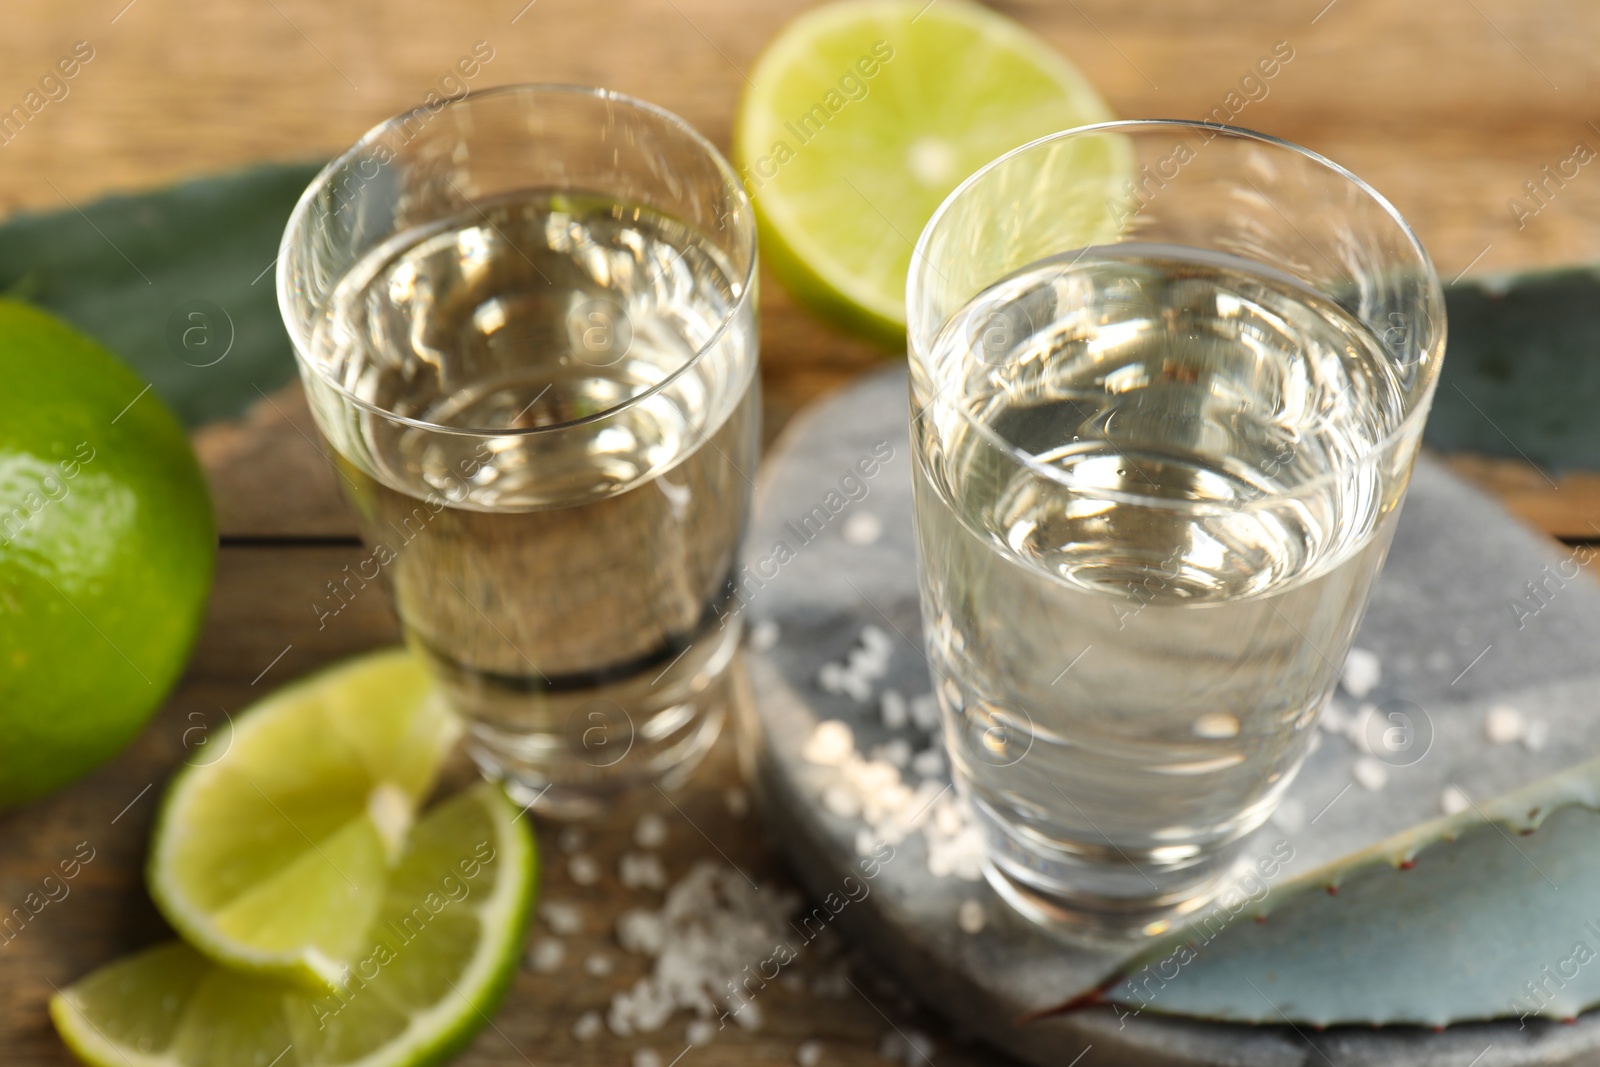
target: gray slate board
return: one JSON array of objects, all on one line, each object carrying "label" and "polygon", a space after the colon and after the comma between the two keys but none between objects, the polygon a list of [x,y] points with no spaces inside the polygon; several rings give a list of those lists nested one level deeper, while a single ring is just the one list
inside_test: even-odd
[{"label": "gray slate board", "polygon": [[[1528,582],[1541,581],[1572,553],[1513,520],[1495,503],[1424,458],[1417,468],[1394,544],[1356,645],[1381,654],[1384,677],[1368,701],[1412,713],[1427,754],[1405,766],[1388,766],[1388,785],[1374,792],[1352,781],[1358,748],[1344,737],[1325,733],[1288,794],[1282,814],[1259,832],[1247,851],[1262,854],[1286,839],[1295,851],[1287,872],[1295,875],[1439,814],[1446,784],[1485,799],[1600,753],[1600,717],[1593,714],[1596,650],[1600,648],[1600,590],[1586,572],[1563,583],[1547,582],[1544,603],[1529,599]],[[798,417],[763,468],[746,561],[770,560],[781,540],[794,554],[747,589],[746,621],[777,623],[779,643],[749,657],[754,701],[745,711],[758,783],[772,829],[815,898],[838,892],[845,875],[858,874],[857,838],[865,823],[829,813],[819,800],[832,769],[810,765],[800,753],[817,721],[837,718],[849,724],[863,753],[894,736],[909,736],[919,749],[934,741],[927,733],[886,730],[875,706],[824,692],[816,682],[823,663],[844,660],[866,624],[899,631],[888,676],[877,685],[911,695],[931,689],[921,648],[911,510],[905,369],[902,364],[872,376]],[[1110,1008],[1092,1008],[1019,1026],[1018,1017],[1059,1003],[1111,976],[1127,953],[1064,943],[1011,914],[984,883],[930,875],[921,836],[901,841],[863,899],[842,908],[836,922],[938,1012],[1032,1065],[1173,1064],[1501,1065],[1600,1062],[1600,1018],[1590,1013],[1572,1024],[1512,1021],[1455,1026],[1439,1033],[1411,1028],[1335,1028],[1319,1033],[1284,1027],[1244,1027],[1146,1015],[1119,1019]],[[1543,748],[1487,743],[1483,725],[1488,708],[1506,702],[1549,726]],[[894,454],[859,491],[843,494],[840,480],[885,441]],[[835,492],[851,497],[820,532],[800,531],[799,520]],[[870,544],[853,543],[841,534],[853,515],[879,519],[882,534]],[[965,900],[981,901],[989,923],[975,936],[959,929],[956,911]]]}]

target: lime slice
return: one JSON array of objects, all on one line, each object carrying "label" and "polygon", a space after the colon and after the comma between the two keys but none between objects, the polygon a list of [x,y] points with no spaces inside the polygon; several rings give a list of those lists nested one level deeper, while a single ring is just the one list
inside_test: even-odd
[{"label": "lime slice", "polygon": [[391,868],[400,855],[415,813],[461,728],[416,661],[406,652],[392,651],[364,657],[284,688],[236,718],[230,730],[206,744],[206,762],[186,768],[171,783],[157,821],[147,872],[149,888],[162,913],[182,936],[206,955],[231,967],[326,986],[336,981],[364,947],[365,932],[383,901]]},{"label": "lime slice", "polygon": [[371,925],[361,932],[362,947],[347,978],[320,995],[298,983],[223,968],[183,942],[169,942],[111,963],[53,996],[49,1011],[59,1034],[80,1059],[97,1067],[336,1067],[343,1064],[377,1067],[435,1065],[462,1048],[494,1011],[512,982],[537,882],[535,848],[527,823],[496,786],[483,782],[437,807],[418,822]]},{"label": "lime slice", "polygon": [[817,8],[798,18],[771,43],[751,75],[735,126],[734,158],[756,205],[765,257],[799,300],[841,325],[898,346],[903,337],[905,281],[913,246],[932,212],[965,177],[1000,154],[1040,136],[1112,117],[1107,106],[1077,69],[1020,25],[986,9],[960,0],[847,0]]}]

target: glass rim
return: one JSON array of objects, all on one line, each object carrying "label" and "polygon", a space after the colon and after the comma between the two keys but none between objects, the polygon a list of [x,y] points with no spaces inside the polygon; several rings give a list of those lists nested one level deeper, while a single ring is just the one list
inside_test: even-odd
[{"label": "glass rim", "polygon": [[758,262],[758,241],[749,194],[722,152],[686,120],[666,108],[615,90],[577,83],[509,83],[471,91],[446,103],[436,114],[464,107],[488,97],[513,96],[532,97],[549,96],[583,98],[615,104],[643,113],[682,133],[710,159],[735,201],[735,213],[743,215],[738,243],[748,253],[738,295],[713,332],[682,364],[653,385],[599,412],[542,426],[493,428],[453,426],[402,415],[355,394],[302,353],[310,350],[309,330],[290,304],[289,260],[291,239],[306,229],[315,197],[329,186],[340,169],[417,113],[415,108],[395,114],[373,126],[321,168],[295,203],[280,241],[275,276],[279,311],[290,337],[296,363],[345,400],[363,410],[402,425],[434,433],[473,438],[527,437],[566,430],[607,420],[663,391],[700,362],[707,352],[717,346],[752,298]]},{"label": "glass rim", "polygon": [[[1233,512],[1243,507],[1269,506],[1319,492],[1331,481],[1381,462],[1393,447],[1426,418],[1437,383],[1447,332],[1443,289],[1434,266],[1413,228],[1387,198],[1349,169],[1315,151],[1279,137],[1236,126],[1190,119],[1121,119],[1087,124],[1036,138],[993,159],[964,179],[940,204],[923,229],[913,249],[906,291],[908,357],[922,363],[919,351],[929,346],[950,319],[941,321],[933,337],[923,336],[911,312],[919,296],[919,264],[932,265],[926,250],[932,235],[956,202],[983,177],[1028,152],[1070,138],[1113,131],[1129,132],[1179,128],[1208,131],[1241,140],[1260,142],[1300,156],[1344,179],[1378,206],[1403,234],[1420,268],[1427,322],[1436,329],[1433,344],[1422,350],[1418,362],[1436,347],[1440,356],[1412,408],[1353,465],[1326,470],[1282,492],[1266,493],[1244,503],[1173,498],[1119,489],[1088,488],[1073,484],[1065,472],[1013,443],[970,413],[963,404],[952,405],[960,419],[1025,469],[1086,498],[1201,514]],[[936,388],[932,399],[913,418],[913,423],[939,402],[943,389]]]}]

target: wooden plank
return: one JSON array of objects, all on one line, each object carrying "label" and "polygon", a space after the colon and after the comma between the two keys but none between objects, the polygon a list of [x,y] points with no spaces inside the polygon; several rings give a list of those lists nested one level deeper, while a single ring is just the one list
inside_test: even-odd
[{"label": "wooden plank", "polygon": [[[0,109],[13,105],[79,40],[91,42],[96,58],[1,151],[0,209],[61,209],[108,191],[143,187],[267,158],[324,158],[388,115],[415,105],[479,39],[496,49],[477,85],[539,80],[606,84],[674,108],[725,147],[738,94],[762,44],[809,0],[749,6],[737,0],[468,0],[443,6],[415,0],[185,4],[177,0],[93,0],[85,6],[15,0],[0,45]],[[1287,0],[1244,6],[1215,1],[1004,0],[996,5],[1022,19],[1080,64],[1123,116],[1209,114],[1278,40],[1290,41],[1296,57],[1235,119],[1321,150],[1375,183],[1417,227],[1445,276],[1593,258],[1600,221],[1600,182],[1587,168],[1520,222],[1507,203],[1581,139],[1600,148],[1592,107],[1600,8],[1572,0],[1530,6],[1502,0],[1456,5],[1387,5],[1378,0]],[[203,748],[222,709],[237,710],[268,686],[396,637],[383,595],[373,588],[320,630],[313,607],[342,567],[362,556],[355,544],[225,548],[204,639],[182,687],[142,737],[118,759],[61,795],[0,818],[0,905],[13,906],[82,841],[97,851],[64,900],[51,904],[0,950],[0,1042],[9,1063],[68,1063],[42,1012],[49,989],[165,933],[140,884],[139,870],[160,781]],[[548,847],[550,894],[582,899],[591,919],[557,976],[520,974],[509,1005],[463,1060],[468,1063],[618,1063],[647,1043],[669,1064],[682,1048],[681,1018],[654,1040],[576,1042],[570,1023],[633,975],[626,961],[606,980],[589,979],[578,964],[592,951],[610,950],[610,921],[623,905],[650,901],[617,886],[614,863],[641,804],[654,804],[673,821],[667,864],[675,877],[696,859],[725,856],[763,882],[783,876],[754,819],[734,820],[719,800],[736,773],[724,746],[680,800],[683,816],[646,796],[592,832],[607,875],[593,890],[573,887],[556,850]],[[355,530],[295,385],[236,425],[206,429],[197,442],[213,484],[225,538],[349,539]],[[681,1063],[792,1063],[797,1042],[812,1035],[828,1043],[826,1063],[877,1063],[876,1040],[893,1025],[938,1033],[940,1065],[993,1059],[964,1049],[876,987],[862,986],[874,1001],[803,998],[775,986],[761,1034],[724,1033]],[[767,439],[799,408],[878,363],[878,351],[810,319],[763,273],[762,334]],[[1451,462],[1545,531],[1581,538],[1600,520],[1600,475],[1558,477],[1554,488],[1518,464],[1456,456]]]}]

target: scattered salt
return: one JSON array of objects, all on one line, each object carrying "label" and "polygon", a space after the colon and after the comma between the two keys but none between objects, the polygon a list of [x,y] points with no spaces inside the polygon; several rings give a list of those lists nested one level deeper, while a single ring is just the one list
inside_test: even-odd
[{"label": "scattered salt", "polygon": [[938,707],[936,698],[931,692],[912,697],[909,704],[909,712],[913,723],[918,730],[929,731],[937,730],[938,724]]},{"label": "scattered salt", "polygon": [[1366,756],[1357,760],[1353,768],[1353,774],[1357,782],[1370,791],[1380,791],[1386,786],[1388,779],[1388,773],[1385,765],[1370,756]]},{"label": "scattered salt", "polygon": [[932,1055],[935,1050],[935,1045],[931,1037],[919,1031],[913,1030],[906,1035],[907,1050],[906,1061],[909,1067],[918,1067],[919,1061],[932,1064]]},{"label": "scattered salt", "polygon": [[585,960],[585,969],[590,976],[597,977],[604,977],[610,974],[614,967],[614,961],[608,956],[602,953],[593,953]]},{"label": "scattered salt", "polygon": [[957,919],[959,927],[967,934],[974,935],[980,932],[986,924],[987,918],[982,903],[975,899],[969,899],[962,902],[958,908]]},{"label": "scattered salt", "polygon": [[796,1054],[796,1062],[799,1067],[817,1067],[823,1056],[823,1045],[817,1040],[805,1040],[798,1048]]},{"label": "scattered salt", "polygon": [[602,1028],[602,1021],[598,1012],[591,1010],[582,1014],[575,1023],[572,1030],[573,1034],[578,1040],[587,1042],[598,1036]]},{"label": "scattered salt", "polygon": [[617,937],[626,949],[655,958],[650,972],[628,989],[613,994],[606,1017],[607,1026],[619,1036],[656,1031],[679,1009],[695,1012],[710,1027],[710,1018],[725,1012],[744,1028],[760,1025],[761,1012],[752,999],[752,961],[775,960],[773,946],[794,935],[786,920],[799,904],[797,896],[752,885],[739,870],[704,859],[667,890],[662,908],[657,911],[632,910],[619,919]]},{"label": "scattered salt", "polygon": [[897,1031],[892,1030],[883,1034],[879,1042],[878,1055],[882,1058],[898,1062],[904,1060],[908,1050],[908,1044],[903,1036]]},{"label": "scattered salt", "polygon": [[1550,728],[1546,721],[1538,719],[1532,719],[1527,722],[1522,742],[1526,749],[1531,752],[1539,752],[1544,748],[1549,738]]},{"label": "scattered salt", "polygon": [[654,1049],[648,1048],[641,1048],[634,1051],[631,1061],[632,1067],[662,1067],[662,1059]]},{"label": "scattered salt", "polygon": [[750,630],[749,643],[752,650],[759,652],[768,651],[777,645],[780,635],[780,627],[775,621],[768,619],[763,619],[756,622]]},{"label": "scattered salt", "polygon": [[816,725],[802,751],[804,758],[813,763],[834,766],[844,763],[854,751],[854,738],[849,726],[837,720],[827,720]]},{"label": "scattered salt", "polygon": [[904,695],[893,689],[885,689],[880,696],[880,712],[884,727],[892,731],[902,730],[908,722],[908,706]]},{"label": "scattered salt", "polygon": [[715,1028],[710,1020],[702,1019],[695,1019],[688,1024],[685,1031],[685,1039],[690,1046],[702,1047],[710,1044],[715,1034]]},{"label": "scattered salt", "polygon": [[549,900],[541,904],[539,910],[540,915],[553,933],[562,936],[570,936],[579,933],[583,928],[582,914],[578,906],[570,902]]},{"label": "scattered salt", "polygon": [[911,760],[910,765],[912,771],[919,776],[925,778],[933,778],[942,774],[945,768],[944,752],[937,748],[929,748],[914,755]]},{"label": "scattered salt", "polygon": [[727,811],[736,818],[743,818],[749,812],[749,798],[743,789],[738,787],[731,787],[724,792],[724,801]]},{"label": "scattered salt", "polygon": [[1527,722],[1522,712],[1516,708],[1505,704],[1499,704],[1490,708],[1486,716],[1484,725],[1486,738],[1493,744],[1506,744],[1521,740],[1526,736]]},{"label": "scattered salt", "polygon": [[663,847],[667,841],[668,829],[665,819],[657,813],[647,812],[641,816],[634,830],[634,841],[640,848],[655,849]]},{"label": "scattered salt", "polygon": [[571,857],[568,862],[568,873],[574,883],[580,886],[591,886],[599,880],[601,873],[599,864],[590,854],[581,853]]},{"label": "scattered salt", "polygon": [[557,838],[558,847],[564,853],[571,854],[581,851],[586,842],[586,835],[581,828],[574,826],[569,826],[562,829]]},{"label": "scattered salt", "polygon": [[1345,690],[1358,700],[1365,698],[1375,689],[1381,679],[1381,659],[1376,653],[1360,648],[1352,648],[1347,657],[1342,673],[1342,680]]},{"label": "scattered salt", "polygon": [[845,522],[841,528],[841,536],[849,543],[862,546],[873,544],[881,537],[883,527],[881,520],[871,512],[855,511]]},{"label": "scattered salt", "polygon": [[1463,791],[1454,785],[1444,787],[1440,797],[1440,807],[1444,814],[1453,815],[1468,810],[1472,805],[1470,799]]},{"label": "scattered salt", "polygon": [[533,970],[540,973],[553,973],[558,970],[564,961],[565,955],[564,943],[557,938],[539,938],[528,953],[526,959],[528,966]]},{"label": "scattered salt", "polygon": [[619,879],[625,888],[657,890],[663,889],[666,884],[666,875],[659,856],[652,853],[629,852],[622,855],[619,860]]}]

